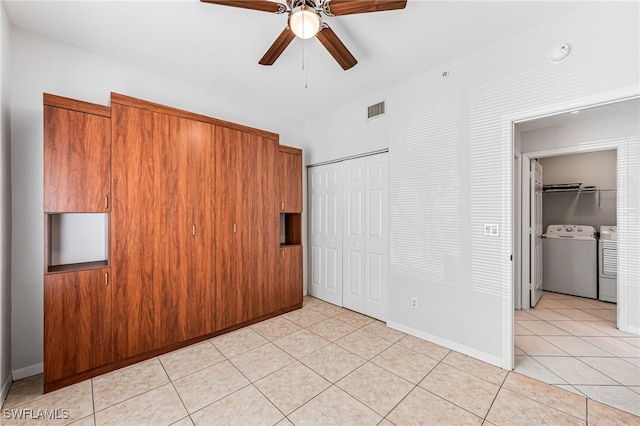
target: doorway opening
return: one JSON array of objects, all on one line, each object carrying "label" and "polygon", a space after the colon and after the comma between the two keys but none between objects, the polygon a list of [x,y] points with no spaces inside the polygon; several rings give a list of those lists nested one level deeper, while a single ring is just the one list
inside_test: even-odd
[{"label": "doorway opening", "polygon": [[[629,149],[638,145],[638,98],[514,124],[514,309],[514,370],[638,415],[640,398],[628,378],[639,377],[640,367],[637,360],[638,336],[620,330],[630,331],[628,312],[637,310],[639,301],[630,297],[624,285],[614,282],[614,292],[602,288],[602,263],[599,236],[617,228],[627,248],[638,243],[629,239],[627,194]],[[614,253],[608,265],[618,277],[628,266],[619,269],[618,256]],[[572,245],[571,259],[567,258],[566,245]],[[572,262],[581,266],[566,273]],[[553,282],[560,277],[560,287],[554,287]],[[557,251],[561,245],[565,251]]]}]

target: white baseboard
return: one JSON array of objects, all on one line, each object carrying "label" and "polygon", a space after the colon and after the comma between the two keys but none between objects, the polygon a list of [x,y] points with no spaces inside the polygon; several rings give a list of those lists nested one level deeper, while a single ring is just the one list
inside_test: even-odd
[{"label": "white baseboard", "polygon": [[10,374],[2,381],[2,386],[0,390],[0,406],[2,406],[3,405],[10,388],[12,383],[12,375]]},{"label": "white baseboard", "polygon": [[413,329],[402,324],[391,322],[387,322],[387,326],[397,330],[419,338],[439,345],[488,363],[501,368],[503,361],[501,356],[495,356],[460,344],[456,342]]},{"label": "white baseboard", "polygon": [[629,326],[627,330],[623,330],[631,334],[640,335],[640,327],[637,327]]},{"label": "white baseboard", "polygon": [[43,363],[33,364],[33,365],[14,370],[12,372],[12,376],[14,381],[16,381],[24,378],[43,373]]}]

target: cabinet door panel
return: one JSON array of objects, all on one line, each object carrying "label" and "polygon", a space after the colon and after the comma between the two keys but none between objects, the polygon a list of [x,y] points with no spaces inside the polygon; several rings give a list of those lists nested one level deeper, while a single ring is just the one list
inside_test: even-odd
[{"label": "cabinet door panel", "polygon": [[189,178],[190,144],[190,121],[170,116],[169,124],[168,165],[168,172],[171,177],[168,181],[167,192],[168,203],[167,207],[170,248],[169,253],[169,268],[171,287],[176,298],[176,303],[172,314],[176,321],[174,338],[178,341],[193,337],[189,331],[189,287],[192,283],[191,264],[193,253],[193,240],[192,229],[193,225],[190,192],[191,183]]},{"label": "cabinet door panel", "polygon": [[217,308],[216,317],[219,330],[267,314],[276,310],[276,293],[275,284],[279,239],[278,231],[279,227],[276,174],[277,141],[225,128],[218,128],[216,135],[216,234]]},{"label": "cabinet door panel", "polygon": [[241,138],[241,133],[227,128],[216,127],[215,179],[217,183],[214,191],[216,203],[214,207],[215,215],[215,238],[216,254],[215,258],[216,272],[216,307],[215,311],[216,325],[217,329],[223,329],[239,323],[243,306],[242,301],[242,291],[239,283],[235,278],[235,273],[238,263],[243,262],[240,244],[236,241],[238,225],[235,218],[235,212],[240,192],[235,186],[241,175],[241,158],[236,146]]},{"label": "cabinet door panel", "polygon": [[280,207],[281,212],[294,213],[302,213],[302,156],[284,152],[279,152],[279,164],[278,168],[279,176],[279,187],[281,204]]},{"label": "cabinet door panel", "polygon": [[242,150],[244,171],[242,182],[242,205],[238,215],[243,223],[241,236],[243,249],[252,261],[242,263],[242,286],[249,293],[245,296],[247,308],[245,320],[271,313],[277,309],[277,296],[276,291],[277,269],[273,267],[278,263],[279,234],[278,187],[276,170],[277,166],[278,143],[274,140],[246,134]]},{"label": "cabinet door panel", "polygon": [[111,107],[113,132],[112,153],[113,188],[112,225],[113,270],[115,283],[113,308],[114,320],[113,326],[115,359],[124,359],[165,345],[174,341],[176,322],[170,311],[178,303],[168,282],[168,251],[169,247],[167,217],[167,149],[168,115],[115,104]]},{"label": "cabinet door panel", "polygon": [[111,288],[109,273],[109,268],[47,275],[44,279],[44,378],[46,383],[112,362],[111,327]]},{"label": "cabinet door panel", "polygon": [[302,260],[303,252],[301,244],[300,245],[286,246],[281,248],[281,254],[280,263],[281,267],[279,276],[278,295],[279,309],[286,308],[301,304],[303,299],[303,277]]},{"label": "cabinet door panel", "polygon": [[111,140],[110,119],[106,117],[44,105],[44,212],[108,212],[109,202],[105,203],[105,197],[110,196],[110,144]]},{"label": "cabinet door panel", "polygon": [[[171,148],[177,152],[171,162],[179,163],[171,173],[175,177],[173,202],[177,205],[171,209],[177,214],[170,214],[171,220],[176,222],[176,226],[171,226],[173,243],[171,256],[172,280],[181,294],[181,302],[187,308],[186,317],[188,337],[196,337],[215,331],[214,305],[215,299],[214,204],[215,170],[215,126],[204,122],[171,117]],[[172,271],[177,268],[178,276]]]}]

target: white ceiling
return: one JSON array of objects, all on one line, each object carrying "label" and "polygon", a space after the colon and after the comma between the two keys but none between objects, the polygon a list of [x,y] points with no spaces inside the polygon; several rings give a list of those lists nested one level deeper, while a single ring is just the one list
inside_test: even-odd
[{"label": "white ceiling", "polygon": [[4,0],[10,21],[14,25],[125,63],[190,83],[217,96],[238,98],[303,119],[356,99],[478,49],[552,20],[585,6],[585,2],[531,1],[431,1],[409,0],[405,10],[326,18],[327,22],[360,62],[350,70],[344,72],[316,39],[307,41],[306,72],[301,70],[304,41],[296,39],[272,67],[260,66],[258,61],[286,25],[286,16],[202,3],[197,0],[157,1],[56,1]]}]

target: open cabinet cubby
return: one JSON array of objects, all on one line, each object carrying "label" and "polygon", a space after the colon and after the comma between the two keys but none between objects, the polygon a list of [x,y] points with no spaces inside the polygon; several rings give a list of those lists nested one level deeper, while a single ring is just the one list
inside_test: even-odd
[{"label": "open cabinet cubby", "polygon": [[302,244],[302,222],[300,213],[280,213],[280,242],[281,246],[292,245],[298,245]]},{"label": "open cabinet cubby", "polygon": [[56,273],[108,267],[108,213],[56,213],[54,214],[46,214],[45,220],[46,232],[46,273]]}]

